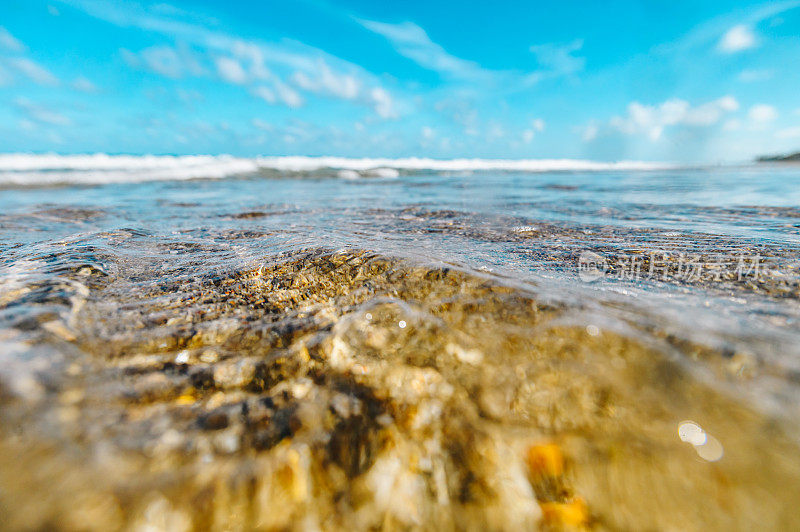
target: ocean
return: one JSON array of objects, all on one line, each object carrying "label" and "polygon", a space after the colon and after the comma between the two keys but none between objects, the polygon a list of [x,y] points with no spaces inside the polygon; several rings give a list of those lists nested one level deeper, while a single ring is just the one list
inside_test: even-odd
[{"label": "ocean", "polygon": [[[632,162],[387,159],[0,155],[0,486],[0,508],[10,528],[41,528],[59,520],[91,518],[136,528],[156,514],[177,529],[224,522],[245,528],[286,529],[301,516],[309,528],[389,526],[510,529],[547,521],[614,529],[799,527],[794,505],[800,495],[800,306],[800,165],[685,166]],[[656,482],[659,496],[646,495]]]}]

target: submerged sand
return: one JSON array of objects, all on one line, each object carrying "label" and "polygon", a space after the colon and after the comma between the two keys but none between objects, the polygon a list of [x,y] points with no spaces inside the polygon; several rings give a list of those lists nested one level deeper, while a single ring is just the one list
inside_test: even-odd
[{"label": "submerged sand", "polygon": [[9,530],[355,530],[507,530],[559,528],[662,530],[800,529],[800,463],[796,441],[785,434],[781,424],[699,377],[685,362],[697,358],[717,379],[747,380],[753,360],[654,333],[646,337],[579,321],[568,305],[538,302],[532,295],[494,279],[452,268],[425,266],[362,251],[313,250],[271,260],[262,267],[165,283],[141,267],[133,271],[121,265],[113,276],[88,264],[63,273],[61,286],[27,284],[4,294],[4,307],[46,289],[55,310],[33,314],[26,332],[4,333],[8,364],[0,379],[0,527]]}]

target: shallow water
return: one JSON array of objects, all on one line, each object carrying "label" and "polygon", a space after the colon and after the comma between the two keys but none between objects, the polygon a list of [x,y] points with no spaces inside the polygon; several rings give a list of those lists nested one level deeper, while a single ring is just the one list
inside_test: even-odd
[{"label": "shallow water", "polygon": [[[797,422],[800,417],[800,260],[800,167],[761,167],[579,172],[404,172],[397,178],[342,179],[337,171],[259,173],[221,179],[5,188],[0,194],[0,320],[3,460],[0,464],[0,506],[8,528],[122,528],[148,525],[172,528],[392,527],[503,529],[574,524],[599,528],[788,528],[799,525],[790,503],[800,495]],[[78,493],[79,504],[64,504],[67,493]]]}]

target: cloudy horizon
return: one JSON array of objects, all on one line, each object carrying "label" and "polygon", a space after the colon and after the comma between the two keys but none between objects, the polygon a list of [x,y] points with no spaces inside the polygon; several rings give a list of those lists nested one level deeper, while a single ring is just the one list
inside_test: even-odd
[{"label": "cloudy horizon", "polygon": [[333,5],[315,0],[288,4],[245,2],[229,5],[215,1],[107,2],[88,0],[12,0],[0,8],[0,152],[285,155],[366,157],[503,158],[559,158],[693,162],[741,162],[759,155],[800,151],[800,100],[795,93],[799,75],[791,60],[800,53],[800,1],[701,5],[679,1],[665,10],[642,2],[622,2],[609,7],[575,1],[556,6],[488,6],[476,2],[380,6],[354,0]]}]

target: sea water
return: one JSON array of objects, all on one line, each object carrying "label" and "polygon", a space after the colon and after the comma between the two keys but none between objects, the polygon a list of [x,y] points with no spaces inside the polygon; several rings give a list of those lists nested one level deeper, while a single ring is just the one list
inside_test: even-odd
[{"label": "sea water", "polygon": [[[388,515],[401,526],[465,526],[464,515],[488,526],[516,526],[541,519],[616,527],[791,525],[795,518],[785,504],[800,486],[796,423],[800,416],[800,167],[776,165],[681,168],[658,164],[513,161],[180,158],[0,156],[0,380],[7,459],[0,466],[6,509],[11,505],[17,526],[42,526],[75,510],[54,501],[19,503],[44,488],[57,500],[72,482],[90,501],[99,522],[136,523],[152,507],[194,527],[229,510],[195,516],[188,501],[219,478],[232,479],[243,466],[263,477],[262,497],[290,497],[280,514],[256,494],[226,493],[231,501],[252,508],[245,526],[283,526],[300,515],[345,526],[372,526]],[[547,452],[547,444],[563,450],[569,471],[539,471],[530,457]],[[14,483],[21,463],[37,481]],[[639,490],[653,482],[664,489],[648,500]],[[397,501],[383,500],[381,490],[401,490]],[[485,453],[518,457],[502,465]],[[92,463],[91,472],[79,473],[81,456]],[[264,408],[264,420],[253,421],[253,408]],[[493,510],[495,504],[512,505],[507,514]],[[407,398],[391,390],[410,386]],[[288,489],[282,466],[292,471]]]}]

